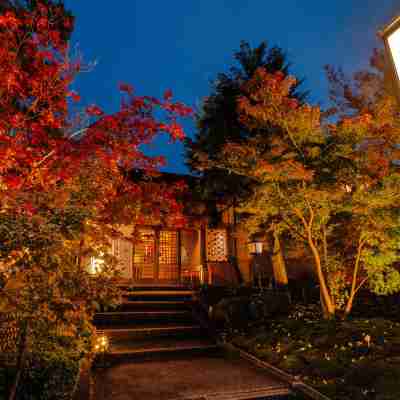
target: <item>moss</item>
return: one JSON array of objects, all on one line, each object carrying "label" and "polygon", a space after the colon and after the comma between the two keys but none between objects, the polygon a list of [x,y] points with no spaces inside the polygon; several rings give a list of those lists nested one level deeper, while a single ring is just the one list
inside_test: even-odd
[{"label": "moss", "polygon": [[[311,384],[330,397],[337,400],[348,400],[375,399],[390,400],[400,398],[400,324],[383,318],[356,318],[345,321],[325,321],[310,317],[311,313],[304,317],[305,312],[301,307],[299,313],[293,312],[289,318],[281,318],[273,320],[260,331],[249,333],[242,342],[248,351],[290,373],[305,377],[307,383]],[[370,346],[365,339],[366,335],[370,335]]]},{"label": "moss", "polygon": [[304,369],[306,366],[305,362],[301,358],[297,356],[292,354],[293,355],[284,356],[278,364],[278,367],[293,374],[296,374],[300,372],[304,372]]},{"label": "moss", "polygon": [[[397,394],[396,400],[399,398],[400,374],[400,370],[397,368],[386,368],[381,370],[374,384],[374,388],[377,393],[383,393],[388,396],[390,393]],[[389,399],[395,399],[395,397],[387,397]]]},{"label": "moss", "polygon": [[313,373],[317,376],[319,376],[324,379],[327,380],[334,378],[342,377],[346,372],[346,367],[342,364],[335,360],[329,359],[329,360],[321,358],[319,359],[314,359],[312,363],[312,367]]}]

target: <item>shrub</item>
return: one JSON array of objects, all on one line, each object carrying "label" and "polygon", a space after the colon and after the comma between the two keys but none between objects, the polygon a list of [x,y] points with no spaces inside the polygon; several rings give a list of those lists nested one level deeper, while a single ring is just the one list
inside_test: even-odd
[{"label": "shrub", "polygon": [[292,374],[293,373],[297,373],[304,372],[305,366],[306,368],[304,361],[300,358],[293,354],[288,355],[283,357],[278,365],[278,367],[282,369],[287,371],[290,370]]},{"label": "shrub", "polygon": [[11,386],[15,376],[15,369],[12,365],[8,365],[4,364],[5,365],[0,365],[0,399],[6,399],[8,396],[8,392]]},{"label": "shrub", "polygon": [[289,313],[290,305],[289,298],[286,292],[265,291],[252,296],[250,304],[250,308],[251,316],[253,320],[264,320],[271,317],[278,315],[286,315]]},{"label": "shrub", "polygon": [[270,291],[258,292],[246,295],[239,295],[222,298],[219,302],[212,307],[211,317],[218,327],[230,330],[243,330],[251,324],[264,322],[269,318],[279,315],[286,315],[289,311],[289,299],[286,293]]},{"label": "shrub", "polygon": [[229,297],[221,300],[212,308],[211,317],[216,323],[219,328],[238,329],[245,328],[248,324],[250,320],[249,305],[250,300],[246,297]]},{"label": "shrub", "polygon": [[78,381],[80,369],[80,360],[65,354],[48,352],[46,353],[34,353],[29,355],[23,372],[21,384],[19,385],[17,398],[20,400],[71,400],[74,394]]}]

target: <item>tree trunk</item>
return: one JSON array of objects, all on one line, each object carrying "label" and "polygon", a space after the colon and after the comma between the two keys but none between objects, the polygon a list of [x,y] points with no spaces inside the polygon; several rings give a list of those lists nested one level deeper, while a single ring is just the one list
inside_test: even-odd
[{"label": "tree trunk", "polygon": [[295,207],[293,210],[303,224],[307,235],[307,241],[312,253],[314,258],[316,271],[320,287],[321,306],[324,313],[324,318],[329,319],[335,317],[335,305],[332,300],[326,281],[323,271],[322,267],[320,254],[318,249],[314,242],[312,228],[315,215],[311,205],[307,202],[309,208],[310,214],[310,219],[308,223],[306,219],[302,212]]},{"label": "tree trunk", "polygon": [[27,344],[29,332],[29,326],[27,321],[23,321],[21,324],[21,332],[18,345],[17,352],[17,358],[16,373],[13,384],[10,391],[9,395],[8,400],[16,400],[17,392],[20,382],[24,366],[27,350]]},{"label": "tree trunk", "polygon": [[279,236],[279,234],[274,228],[273,233],[273,249],[272,262],[274,279],[277,287],[280,288],[287,288],[288,284],[288,280],[286,267]]},{"label": "tree trunk", "polygon": [[311,230],[312,229],[308,228],[308,242],[312,252],[314,258],[316,269],[317,274],[320,286],[320,290],[321,304],[324,316],[325,319],[329,319],[335,317],[335,308],[330,295],[326,282],[322,269],[321,261],[320,256],[318,250],[315,245],[312,236]]},{"label": "tree trunk", "polygon": [[346,305],[344,314],[344,318],[348,318],[347,317],[350,313],[352,309],[353,305],[354,297],[355,297],[353,293],[349,298]]},{"label": "tree trunk", "polygon": [[322,291],[320,289],[320,301],[321,305],[322,313],[324,319],[328,319],[332,318],[332,315],[329,313],[327,305],[326,305]]},{"label": "tree trunk", "polygon": [[[350,292],[350,295],[345,308],[344,317],[347,317],[350,313],[351,312],[354,300],[357,290],[356,286],[359,270],[361,257],[361,253],[365,242],[364,241],[360,236],[359,242],[358,243],[357,254],[354,267],[352,280],[352,284]],[[358,287],[361,287],[362,283],[361,285]]]},{"label": "tree trunk", "polygon": [[83,258],[83,253],[84,239],[82,238],[79,243],[79,247],[78,260],[78,266],[79,270],[81,269],[83,262],[82,264]]}]

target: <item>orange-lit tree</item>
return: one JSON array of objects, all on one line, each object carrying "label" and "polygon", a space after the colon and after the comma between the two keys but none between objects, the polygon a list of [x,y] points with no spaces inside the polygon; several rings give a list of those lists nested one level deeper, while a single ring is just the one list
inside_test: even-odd
[{"label": "orange-lit tree", "polygon": [[226,146],[223,155],[216,163],[218,167],[256,179],[259,184],[250,201],[242,205],[242,210],[251,212],[255,225],[266,224],[273,216],[281,231],[288,231],[292,238],[306,245],[314,261],[315,273],[319,283],[324,314],[327,318],[350,313],[355,295],[361,287],[368,284],[376,293],[390,293],[400,289],[400,275],[392,265],[398,258],[399,236],[399,191],[397,166],[389,161],[395,156],[395,144],[398,140],[399,131],[396,120],[387,118],[390,104],[376,103],[375,113],[361,113],[342,119],[336,124],[322,124],[320,108],[300,103],[288,96],[295,80],[280,73],[270,74],[259,68],[252,80],[245,84],[244,90],[247,95],[238,99],[238,107],[243,123],[250,129],[267,129],[271,134],[266,137],[259,135],[240,144],[232,143]]},{"label": "orange-lit tree", "polygon": [[[182,221],[175,194],[182,187],[167,187],[153,183],[147,178],[137,183],[126,178],[126,171],[139,168],[148,178],[155,174],[163,160],[157,157],[148,157],[142,152],[141,145],[151,142],[156,135],[164,131],[174,140],[183,138],[183,132],[177,121],[177,117],[189,115],[192,110],[180,103],[173,102],[171,92],[167,91],[162,100],[146,96],[135,96],[131,85],[121,84],[122,99],[120,111],[108,115],[95,105],[86,108],[84,118],[71,115],[71,102],[79,102],[79,95],[69,89],[74,78],[84,67],[79,59],[71,59],[68,52],[68,42],[75,21],[60,2],[31,0],[24,2],[4,1],[0,6],[0,160],[0,311],[12,313],[20,323],[19,367],[23,366],[23,359],[28,349],[45,347],[52,350],[69,348],[76,356],[90,348],[91,318],[98,304],[112,301],[118,294],[111,283],[118,273],[114,260],[106,255],[104,268],[96,277],[90,276],[84,260],[96,254],[105,254],[111,238],[119,235],[118,226],[125,223],[134,224],[143,212],[157,212]],[[10,397],[15,397],[16,388],[15,384]]]},{"label": "orange-lit tree", "polygon": [[[201,189],[201,195],[208,200],[221,199],[235,209],[239,201],[247,198],[258,184],[248,176],[237,175],[230,170],[230,173],[212,164],[204,168],[203,157],[212,160],[217,160],[221,155],[223,147],[228,143],[242,143],[258,134],[266,136],[269,134],[268,129],[250,129],[241,121],[237,106],[237,98],[248,95],[243,89],[245,83],[251,80],[256,70],[262,68],[271,74],[279,71],[285,76],[289,76],[292,66],[287,55],[281,48],[275,46],[269,47],[265,41],[253,48],[247,41],[241,41],[239,51],[234,53],[235,65],[230,68],[228,72],[218,74],[217,79],[213,82],[210,95],[205,98],[197,115],[197,131],[193,141],[189,138],[185,139],[188,166],[191,170],[201,174],[202,178]],[[276,229],[271,229],[271,237],[275,254],[272,258],[273,273],[276,286],[285,287],[288,282],[286,268],[281,248],[280,232]],[[300,90],[303,80],[299,80],[290,89],[289,97],[296,99],[302,103],[308,94]],[[259,227],[254,225],[254,231],[258,233]],[[253,228],[250,220],[247,228]]]},{"label": "orange-lit tree", "polygon": [[396,101],[392,79],[388,75],[383,51],[375,49],[370,59],[369,68],[355,73],[351,78],[347,77],[342,70],[326,67],[330,88],[330,98],[334,106],[329,112],[337,115],[338,123],[331,127],[331,133],[341,144],[342,159],[350,160],[354,167],[352,171],[346,170],[341,175],[342,182],[346,182],[346,187],[352,201],[347,203],[344,209],[345,215],[351,214],[351,220],[347,219],[348,224],[344,236],[345,254],[354,254],[355,267],[351,275],[346,278],[350,286],[345,307],[345,314],[350,314],[357,291],[366,286],[379,294],[393,293],[399,289],[399,272],[392,266],[398,261],[399,193],[399,171],[398,162],[400,155],[398,146],[400,135],[400,110]]}]

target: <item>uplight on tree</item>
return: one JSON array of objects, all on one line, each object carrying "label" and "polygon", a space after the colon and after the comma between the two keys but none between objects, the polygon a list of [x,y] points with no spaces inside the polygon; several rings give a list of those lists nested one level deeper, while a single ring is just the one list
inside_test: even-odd
[{"label": "uplight on tree", "polygon": [[386,27],[384,29],[381,34],[385,44],[385,47],[388,59],[390,63],[397,90],[396,91],[397,96],[400,102],[400,16],[398,16]]}]

